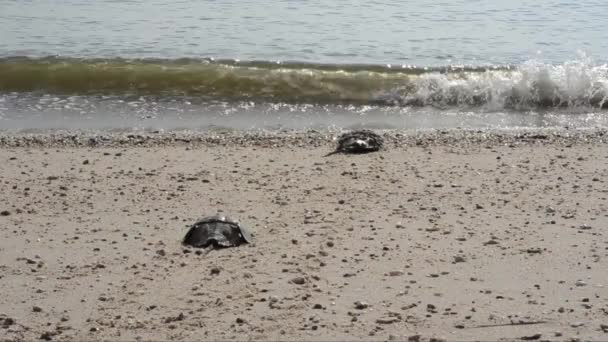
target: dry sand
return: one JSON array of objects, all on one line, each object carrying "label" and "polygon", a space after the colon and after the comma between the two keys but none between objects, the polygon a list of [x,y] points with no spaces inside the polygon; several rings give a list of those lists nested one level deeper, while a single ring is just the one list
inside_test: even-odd
[{"label": "dry sand", "polygon": [[[0,153],[0,340],[172,340],[427,340],[431,339],[464,340],[538,339],[543,340],[608,340],[608,146],[598,133],[591,138],[555,139],[530,134],[529,139],[491,138],[474,132],[466,143],[456,138],[393,136],[386,151],[364,155],[323,157],[333,146],[329,140],[314,139],[285,142],[262,138],[251,144],[189,143],[189,139],[157,146],[98,146],[34,143],[31,138],[4,138]],[[255,244],[205,253],[181,246],[180,240],[199,217],[221,213],[237,218],[254,233]]]}]

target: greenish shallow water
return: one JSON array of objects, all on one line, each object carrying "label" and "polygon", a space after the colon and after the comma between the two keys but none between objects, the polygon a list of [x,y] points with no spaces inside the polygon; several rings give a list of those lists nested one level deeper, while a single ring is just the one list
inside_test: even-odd
[{"label": "greenish shallow water", "polygon": [[388,1],[170,1],[0,0],[0,129],[57,128],[185,128],[206,129],[210,127],[257,128],[381,127],[390,128],[496,128],[565,126],[580,127],[605,126],[608,101],[608,32],[605,28],[606,1],[541,0],[533,1]]}]

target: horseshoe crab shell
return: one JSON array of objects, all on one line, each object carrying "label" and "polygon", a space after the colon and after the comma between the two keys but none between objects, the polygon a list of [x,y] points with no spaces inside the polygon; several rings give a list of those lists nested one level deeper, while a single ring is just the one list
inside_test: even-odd
[{"label": "horseshoe crab shell", "polygon": [[229,247],[238,246],[244,243],[251,243],[252,239],[249,232],[237,222],[230,219],[224,216],[209,216],[201,219],[194,224],[189,230],[183,240],[183,244],[195,247],[201,247],[205,248],[209,246],[218,247]]},{"label": "horseshoe crab shell", "polygon": [[347,133],[340,136],[336,150],[328,154],[329,155],[339,153],[354,154],[358,154],[374,152],[380,150],[383,146],[383,138],[379,135],[370,130],[360,130]]}]

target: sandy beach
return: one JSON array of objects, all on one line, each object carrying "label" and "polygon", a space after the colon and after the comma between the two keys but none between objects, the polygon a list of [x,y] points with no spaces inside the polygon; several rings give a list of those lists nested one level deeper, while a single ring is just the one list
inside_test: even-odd
[{"label": "sandy beach", "polygon": [[[375,154],[323,156],[335,147],[332,134],[313,133],[264,135],[215,134],[185,135],[168,134],[97,136],[74,134],[3,134],[0,139],[0,340],[390,340],[407,341],[452,340],[608,340],[608,147],[606,130],[574,131],[561,130],[518,133],[466,132],[437,132],[425,134],[386,133],[387,148]],[[196,219],[218,213],[237,219],[254,234],[254,244],[207,252],[182,246],[181,240]]]}]

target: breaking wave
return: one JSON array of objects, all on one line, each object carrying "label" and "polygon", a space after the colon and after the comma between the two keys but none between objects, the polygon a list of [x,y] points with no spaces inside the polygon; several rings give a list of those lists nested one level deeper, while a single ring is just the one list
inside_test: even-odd
[{"label": "breaking wave", "polygon": [[236,60],[186,59],[83,59],[50,57],[44,58],[11,57],[0,59],[0,93],[32,93],[78,95],[91,95],[108,94],[122,96],[190,96],[212,101],[242,101],[303,104],[343,104],[364,105],[452,107],[525,110],[550,107],[568,108],[583,107],[608,109],[608,65],[597,65],[584,58],[553,66],[532,60],[517,66],[498,66],[480,67],[452,66],[428,68],[411,66],[289,63],[262,61],[241,62]]}]

